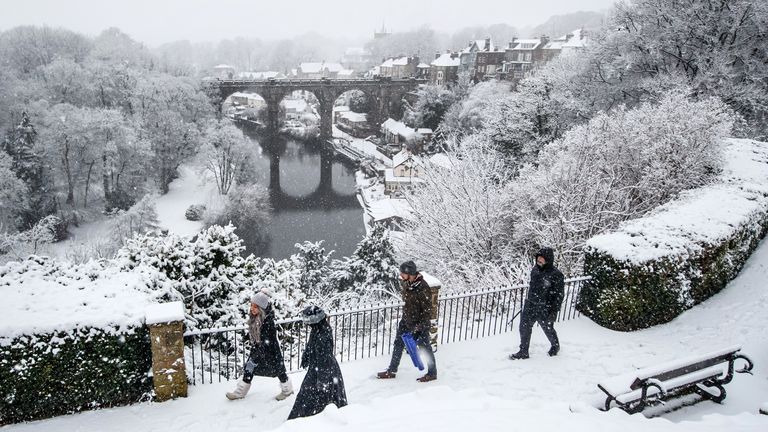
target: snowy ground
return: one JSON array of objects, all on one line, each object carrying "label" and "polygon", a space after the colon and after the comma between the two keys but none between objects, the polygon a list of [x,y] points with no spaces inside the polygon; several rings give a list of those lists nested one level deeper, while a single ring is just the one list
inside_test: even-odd
[{"label": "snowy ground", "polygon": [[[215,182],[207,171],[202,175],[199,168],[184,165],[179,168],[179,177],[170,184],[168,193],[157,197],[156,206],[160,227],[174,234],[189,236],[196,234],[202,227],[202,223],[198,221],[190,221],[185,218],[185,211],[191,204],[205,204],[209,206],[221,205]],[[60,258],[77,257],[83,256],[96,257],[99,250],[104,249],[101,244],[109,241],[112,229],[111,225],[112,221],[102,216],[101,218],[69,228],[70,234],[69,238],[63,241],[49,245],[49,255]]]},{"label": "snowy ground", "polygon": [[185,211],[189,206],[194,204],[219,205],[218,198],[219,197],[215,182],[207,171],[202,175],[199,168],[184,165],[179,168],[179,177],[170,184],[168,193],[159,197],[156,202],[156,209],[161,227],[174,234],[188,236],[196,234],[202,227],[202,223],[198,221],[190,221],[185,218]]},{"label": "snowy ground", "polygon": [[[332,407],[312,418],[286,422],[294,397],[280,403],[270,399],[278,390],[276,379],[255,379],[251,393],[244,401],[228,402],[223,395],[233,383],[192,386],[189,398],[162,403],[149,403],[90,412],[2,428],[3,432],[42,431],[178,431],[189,432],[273,430],[284,431],[313,430],[344,430],[389,431],[407,424],[410,430],[433,431],[497,430],[580,431],[618,430],[629,431],[768,431],[768,416],[757,414],[759,407],[768,401],[768,340],[765,333],[768,322],[768,288],[768,242],[764,241],[747,264],[743,272],[724,292],[686,313],[670,324],[632,333],[623,333],[606,330],[583,318],[558,325],[564,349],[554,359],[546,356],[547,343],[538,328],[534,333],[531,360],[511,361],[505,357],[517,348],[516,333],[442,346],[437,353],[439,380],[428,384],[416,383],[417,371],[404,360],[397,380],[381,381],[372,378],[375,372],[386,367],[387,357],[342,364],[350,406],[339,410]],[[739,374],[727,388],[729,396],[722,405],[703,402],[651,420],[639,415],[630,416],[617,409],[604,413],[591,407],[601,399],[596,383],[605,378],[627,372],[633,369],[719,348],[732,344],[743,344],[743,349],[755,362],[754,376]],[[291,376],[297,386],[304,374],[296,373]]]}]

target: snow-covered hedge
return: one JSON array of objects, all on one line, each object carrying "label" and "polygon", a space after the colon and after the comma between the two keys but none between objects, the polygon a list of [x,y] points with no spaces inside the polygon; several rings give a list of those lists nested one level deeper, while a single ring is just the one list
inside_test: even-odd
[{"label": "snow-covered hedge", "polygon": [[617,330],[630,331],[668,322],[685,310],[717,293],[737,275],[747,259],[768,230],[768,144],[749,140],[729,139],[724,146],[724,170],[716,183],[685,192],[678,199],[660,207],[646,217],[626,222],[618,230],[592,238],[586,243],[584,271],[593,278],[582,288],[579,308],[601,325]]},{"label": "snow-covered hedge", "polygon": [[0,296],[3,300],[0,318],[0,424],[30,420],[75,412],[85,409],[126,404],[146,398],[152,390],[150,342],[143,321],[145,307],[154,302],[157,288],[152,286],[152,271],[143,269],[129,273],[119,271],[116,267],[93,261],[78,267],[45,258],[32,257],[26,261],[10,263],[0,268]]}]

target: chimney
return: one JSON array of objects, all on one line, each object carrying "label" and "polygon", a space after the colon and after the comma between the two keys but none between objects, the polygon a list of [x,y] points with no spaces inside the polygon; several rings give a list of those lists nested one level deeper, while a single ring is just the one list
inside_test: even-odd
[{"label": "chimney", "polygon": [[488,37],[485,40],[485,51],[490,51],[491,39],[492,38]]},{"label": "chimney", "polygon": [[435,53],[435,59],[438,59],[441,55],[441,54],[439,51]]},{"label": "chimney", "polygon": [[468,47],[471,48],[473,44],[473,42],[471,39],[468,43]]}]

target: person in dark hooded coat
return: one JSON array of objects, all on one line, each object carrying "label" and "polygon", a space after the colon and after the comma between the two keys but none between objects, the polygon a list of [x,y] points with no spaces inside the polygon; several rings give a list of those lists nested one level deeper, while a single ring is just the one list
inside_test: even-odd
[{"label": "person in dark hooded coat", "polygon": [[530,284],[525,303],[523,308],[519,327],[520,335],[520,348],[518,352],[509,356],[511,360],[528,359],[531,334],[534,323],[538,322],[550,343],[551,347],[548,353],[551,357],[557,355],[560,349],[560,343],[554,325],[564,297],[564,276],[554,265],[554,251],[550,248],[542,248],[536,255],[536,263],[531,271]]},{"label": "person in dark hooded coat", "polygon": [[251,349],[249,357],[244,366],[244,376],[238,383],[234,391],[226,393],[226,397],[230,400],[242,399],[246,396],[250,388],[253,376],[277,377],[280,382],[280,393],[274,398],[279,401],[283,400],[293,393],[292,385],[285,368],[283,356],[277,336],[277,329],[274,318],[274,309],[268,291],[262,289],[251,297],[248,325],[248,332],[251,344]]},{"label": "person in dark hooded coat", "polygon": [[347,401],[344,383],[340,368],[334,354],[334,348],[332,331],[324,311],[316,306],[308,306],[302,313],[303,321],[310,326],[311,330],[302,358],[301,367],[306,369],[307,371],[291,412],[288,419],[311,416],[323,411],[327,405],[332,403],[340,408],[347,405]]}]

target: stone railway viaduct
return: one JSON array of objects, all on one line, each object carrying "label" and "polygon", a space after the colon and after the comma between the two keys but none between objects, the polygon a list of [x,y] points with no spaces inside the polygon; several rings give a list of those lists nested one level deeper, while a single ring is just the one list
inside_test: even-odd
[{"label": "stone railway viaduct", "polygon": [[332,120],[334,103],[339,96],[350,90],[361,90],[372,105],[368,120],[370,125],[378,125],[389,117],[399,117],[402,113],[402,101],[406,94],[415,90],[419,84],[425,83],[425,80],[380,78],[366,79],[278,79],[256,80],[216,80],[206,81],[206,85],[209,86],[211,95],[218,98],[219,107],[227,97],[237,92],[249,92],[259,94],[267,103],[267,129],[273,131],[278,129],[278,115],[280,103],[286,95],[298,90],[303,90],[313,93],[319,101],[320,127],[321,138],[328,139],[332,137]]}]

